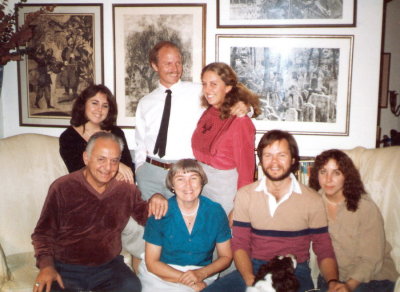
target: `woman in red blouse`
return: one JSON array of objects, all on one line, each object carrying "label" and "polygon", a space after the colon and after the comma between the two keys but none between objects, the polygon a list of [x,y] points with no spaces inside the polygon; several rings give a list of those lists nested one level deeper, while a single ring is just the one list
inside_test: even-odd
[{"label": "woman in red blouse", "polygon": [[255,127],[248,116],[238,117],[230,114],[230,108],[239,101],[252,106],[254,111],[254,117],[260,113],[258,96],[253,93],[237,80],[236,74],[231,67],[224,63],[212,63],[203,68],[201,75],[203,87],[202,105],[207,108],[200,119],[192,137],[192,147],[195,158],[201,163],[209,179],[203,190],[203,195],[221,204],[228,215],[233,207],[233,202],[237,189],[253,181],[255,166]]}]

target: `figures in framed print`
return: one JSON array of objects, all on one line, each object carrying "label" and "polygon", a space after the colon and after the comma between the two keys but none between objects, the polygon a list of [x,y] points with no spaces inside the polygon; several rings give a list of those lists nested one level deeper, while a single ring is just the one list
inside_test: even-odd
[{"label": "figures in framed print", "polygon": [[[20,113],[21,125],[46,125],[51,126],[68,125],[72,106],[79,93],[89,85],[103,80],[102,73],[102,44],[100,19],[102,10],[100,5],[79,6],[61,5],[55,7],[53,13],[47,13],[40,16],[33,24],[33,37],[26,47],[28,54],[19,65]],[[23,23],[24,17],[35,5],[19,5],[19,21]]]}]

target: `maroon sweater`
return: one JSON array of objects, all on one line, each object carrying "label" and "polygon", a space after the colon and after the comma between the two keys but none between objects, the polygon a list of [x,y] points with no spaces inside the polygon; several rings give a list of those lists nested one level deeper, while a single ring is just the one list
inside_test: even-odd
[{"label": "maroon sweater", "polygon": [[142,200],[140,192],[134,185],[113,179],[108,185],[106,190],[101,194],[89,185],[84,177],[82,169],[58,179],[51,185],[38,222],[32,237],[38,267],[42,268],[53,264],[54,259],[63,263],[90,266],[97,266],[108,262],[114,258],[120,253],[122,248],[121,239],[121,233],[131,216],[141,225],[145,224],[147,217],[147,202]]}]

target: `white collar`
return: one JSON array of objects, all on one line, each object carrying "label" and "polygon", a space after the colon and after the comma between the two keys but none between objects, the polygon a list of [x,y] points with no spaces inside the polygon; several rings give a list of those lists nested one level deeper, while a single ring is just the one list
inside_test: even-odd
[{"label": "white collar", "polygon": [[[299,183],[293,173],[290,173],[291,183],[290,192],[295,192],[299,194],[302,194],[301,188]],[[267,178],[265,175],[263,175],[258,186],[257,186],[255,190],[258,191],[262,191],[266,194],[270,193],[268,191],[266,182]]]}]

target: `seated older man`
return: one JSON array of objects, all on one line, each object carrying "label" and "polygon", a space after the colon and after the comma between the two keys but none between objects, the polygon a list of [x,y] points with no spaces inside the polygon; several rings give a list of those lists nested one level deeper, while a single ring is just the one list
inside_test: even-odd
[{"label": "seated older man", "polygon": [[49,291],[52,285],[52,291],[141,291],[141,284],[137,277],[124,262],[120,253],[122,248],[121,243],[121,233],[131,216],[141,224],[145,224],[147,217],[153,213],[157,219],[166,214],[167,202],[161,195],[154,195],[148,203],[142,200],[139,190],[132,184],[115,179],[123,146],[121,139],[110,133],[98,132],[91,137],[83,154],[83,158],[86,166],[82,169],[57,179],[50,187],[42,212],[32,237],[37,264],[40,270],[33,291]]}]

